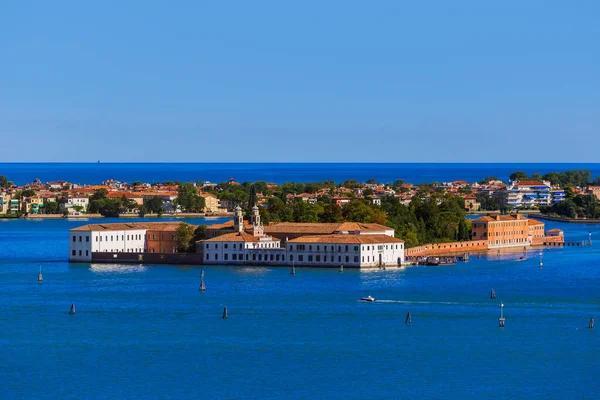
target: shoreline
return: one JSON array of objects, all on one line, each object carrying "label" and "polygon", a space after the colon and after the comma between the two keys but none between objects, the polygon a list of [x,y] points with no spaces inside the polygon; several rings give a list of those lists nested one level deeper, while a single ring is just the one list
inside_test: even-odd
[{"label": "shoreline", "polygon": [[547,216],[543,214],[538,214],[540,215],[536,215],[536,218],[552,221],[579,224],[600,224],[600,219],[575,219],[560,217]]}]

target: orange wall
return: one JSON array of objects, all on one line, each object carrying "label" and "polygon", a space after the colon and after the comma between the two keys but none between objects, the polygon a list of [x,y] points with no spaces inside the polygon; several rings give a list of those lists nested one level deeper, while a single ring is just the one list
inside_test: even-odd
[{"label": "orange wall", "polygon": [[407,256],[416,256],[439,255],[454,253],[466,253],[476,251],[488,250],[488,244],[486,240],[478,240],[476,241],[455,242],[449,243],[433,244],[429,244],[406,249],[404,254]]},{"label": "orange wall", "polygon": [[176,252],[177,244],[174,239],[175,231],[171,230],[164,231],[154,230],[148,230],[146,236],[146,252],[151,253],[173,253],[174,248]]}]

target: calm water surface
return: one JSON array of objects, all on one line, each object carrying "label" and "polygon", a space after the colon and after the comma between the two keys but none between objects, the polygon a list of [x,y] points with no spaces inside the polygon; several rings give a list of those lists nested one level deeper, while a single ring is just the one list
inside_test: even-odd
[{"label": "calm water surface", "polygon": [[349,179],[354,179],[363,182],[373,177],[381,182],[392,182],[398,179],[417,184],[424,183],[464,180],[471,182],[478,181],[489,176],[494,176],[506,181],[511,173],[520,170],[528,174],[579,169],[586,169],[591,171],[593,177],[600,176],[600,163],[395,163],[0,163],[0,175],[4,175],[18,184],[24,184],[39,178],[44,182],[62,179],[74,183],[98,183],[111,179],[130,182],[138,181],[149,182],[159,182],[176,180],[187,181],[209,180],[215,182],[223,182],[232,177],[240,182],[264,180],[269,182],[282,183],[287,181],[302,182],[310,182],[332,180],[339,183]]},{"label": "calm water surface", "polygon": [[[312,398],[357,399],[391,399],[404,398],[597,399],[600,382],[600,324],[593,331],[586,328],[591,316],[600,317],[600,230],[597,226],[550,224],[565,229],[569,240],[584,240],[591,229],[599,240],[593,247],[554,249],[545,252],[543,269],[538,268],[538,251],[529,251],[525,261],[517,261],[522,253],[494,255],[452,267],[415,267],[385,271],[361,272],[298,268],[293,278],[287,268],[205,267],[207,292],[198,293],[200,267],[68,264],[68,229],[89,221],[0,221],[0,381],[2,398],[107,398],[303,399]],[[498,329],[499,301],[505,304],[506,329]],[[375,303],[362,303],[357,299],[370,294],[379,300]],[[44,284],[36,284],[38,266],[43,265]],[[220,318],[224,304],[229,308],[229,320]],[[412,312],[412,325],[403,324],[407,311]],[[76,304],[76,316],[67,315],[71,302]],[[492,286],[499,298],[495,302],[488,298]]]}]

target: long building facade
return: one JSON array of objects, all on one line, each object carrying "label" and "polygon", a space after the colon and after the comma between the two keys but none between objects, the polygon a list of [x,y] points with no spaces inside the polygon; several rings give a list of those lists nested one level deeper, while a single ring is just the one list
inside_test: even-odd
[{"label": "long building facade", "polygon": [[245,223],[240,207],[236,208],[233,223],[220,225],[207,229],[208,239],[197,242],[197,252],[203,253],[203,264],[222,264],[243,265],[248,264],[329,267],[340,267],[371,268],[401,265],[404,259],[404,241],[394,238],[394,229],[376,224],[341,223],[337,224],[297,223],[282,223],[265,226],[261,225],[259,209],[255,205],[250,223]]},{"label": "long building facade", "polygon": [[543,245],[545,238],[544,223],[536,220],[526,218],[519,214],[513,214],[509,215],[496,215],[480,217],[472,221],[472,240],[483,240],[487,241],[489,249],[522,246],[520,247]]},{"label": "long building facade", "polygon": [[[394,237],[394,229],[376,224],[340,223],[336,224],[286,223],[262,225],[258,208],[253,207],[251,221],[244,221],[240,207],[235,209],[234,220],[229,223],[211,226],[206,229],[207,239],[196,242],[196,250],[203,264],[236,265],[264,265],[369,268],[401,265],[404,259],[404,242]],[[92,262],[96,253],[112,253],[115,259],[124,259],[119,253],[133,253],[142,256],[150,253],[169,254],[178,253],[175,232],[180,223],[132,223],[128,224],[92,224],[70,230],[69,260],[75,262]],[[111,255],[103,254],[100,258],[104,260]]]}]

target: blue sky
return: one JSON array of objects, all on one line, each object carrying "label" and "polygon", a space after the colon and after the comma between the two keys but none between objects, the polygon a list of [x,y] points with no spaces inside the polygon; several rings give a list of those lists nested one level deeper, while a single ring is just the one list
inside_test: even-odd
[{"label": "blue sky", "polygon": [[524,1],[341,1],[165,2],[132,0],[91,2],[20,1],[4,3],[0,17],[0,150],[0,161],[236,161],[503,162],[597,162],[600,139],[600,23],[600,1]]}]

